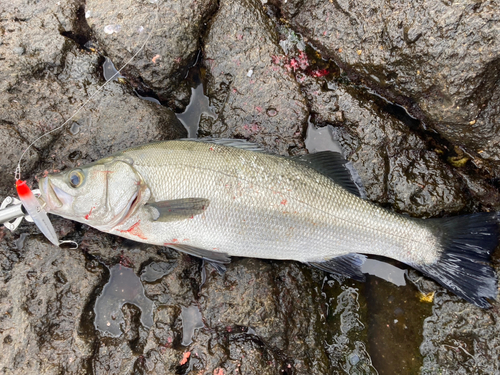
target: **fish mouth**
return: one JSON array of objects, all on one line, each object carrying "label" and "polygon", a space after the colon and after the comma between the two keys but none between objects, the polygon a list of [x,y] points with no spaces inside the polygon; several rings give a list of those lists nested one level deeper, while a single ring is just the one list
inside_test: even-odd
[{"label": "fish mouth", "polygon": [[50,211],[54,209],[59,209],[66,205],[67,206],[71,206],[73,199],[73,197],[56,186],[50,182],[49,178],[44,178],[41,185],[41,191],[45,201],[46,205],[46,210]]}]

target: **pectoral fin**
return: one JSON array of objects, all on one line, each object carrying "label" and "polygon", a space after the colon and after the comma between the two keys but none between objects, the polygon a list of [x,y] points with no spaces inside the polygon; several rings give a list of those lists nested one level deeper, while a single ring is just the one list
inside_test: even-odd
[{"label": "pectoral fin", "polygon": [[184,220],[191,218],[204,212],[210,202],[208,199],[202,198],[187,198],[183,199],[154,202],[146,204],[146,205],[150,210],[153,220],[163,222]]},{"label": "pectoral fin", "polygon": [[309,262],[309,266],[310,265],[327,272],[339,274],[359,281],[365,281],[365,277],[361,269],[362,266],[366,259],[366,256],[361,254],[352,253],[341,256],[336,257],[324,262]]},{"label": "pectoral fin", "polygon": [[168,244],[167,246],[174,249],[179,251],[208,261],[212,263],[227,264],[231,262],[231,259],[227,253],[217,252],[199,248],[188,245],[180,244]]}]

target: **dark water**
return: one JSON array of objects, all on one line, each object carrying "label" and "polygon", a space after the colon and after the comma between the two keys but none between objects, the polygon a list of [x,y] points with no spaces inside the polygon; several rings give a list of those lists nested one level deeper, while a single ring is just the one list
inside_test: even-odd
[{"label": "dark water", "polygon": [[[421,301],[417,288],[406,280],[407,267],[394,261],[382,258],[370,258],[363,264],[362,271],[369,276],[362,290],[365,303],[361,307],[368,323],[367,351],[370,357],[374,368],[381,374],[417,374],[423,362],[419,349],[420,344],[423,339],[423,320],[431,314],[431,304]],[[328,150],[342,153],[340,145],[334,138],[331,125],[318,129],[310,122],[305,141],[306,146],[311,153]],[[357,373],[353,367],[353,373]]]}]

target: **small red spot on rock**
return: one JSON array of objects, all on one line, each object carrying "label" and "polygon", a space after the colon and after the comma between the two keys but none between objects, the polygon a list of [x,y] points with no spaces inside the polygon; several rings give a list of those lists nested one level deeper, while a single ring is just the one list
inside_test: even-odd
[{"label": "small red spot on rock", "polygon": [[285,199],[284,198],[281,202],[282,205],[286,205],[287,204],[287,200]]},{"label": "small red spot on rock", "polygon": [[315,70],[310,73],[310,76],[315,77],[321,77],[325,76],[329,74],[329,71],[325,69],[321,69],[319,70]]},{"label": "small red spot on rock", "polygon": [[179,363],[181,365],[182,365],[186,364],[191,354],[191,352],[185,352],[187,353],[183,353],[183,357]]},{"label": "small red spot on rock", "polygon": [[289,64],[291,68],[295,72],[299,66],[299,64],[293,57],[290,61],[290,64]]},{"label": "small red spot on rock", "polygon": [[152,58],[152,61],[155,65],[157,62],[157,61],[161,56],[158,54],[156,55]]}]

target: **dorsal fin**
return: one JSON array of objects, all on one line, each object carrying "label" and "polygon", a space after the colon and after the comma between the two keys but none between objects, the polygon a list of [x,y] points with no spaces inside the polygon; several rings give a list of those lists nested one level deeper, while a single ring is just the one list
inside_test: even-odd
[{"label": "dorsal fin", "polygon": [[178,139],[184,141],[190,141],[208,143],[241,149],[249,151],[259,152],[264,153],[268,153],[263,148],[255,143],[249,141],[245,139],[216,138],[210,137],[204,137],[202,138],[186,138]]},{"label": "dorsal fin", "polygon": [[351,193],[362,198],[367,198],[362,185],[361,185],[359,177],[350,163],[344,159],[341,153],[329,151],[322,151],[316,153],[292,157],[292,159],[307,166],[328,177],[336,183]]}]

